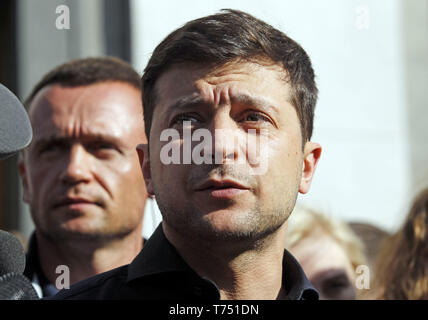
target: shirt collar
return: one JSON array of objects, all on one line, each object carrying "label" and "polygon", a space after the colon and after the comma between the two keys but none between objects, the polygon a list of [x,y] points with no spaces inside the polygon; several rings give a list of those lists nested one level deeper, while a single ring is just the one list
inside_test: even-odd
[{"label": "shirt collar", "polygon": [[[196,274],[187,264],[182,258],[177,251],[165,236],[162,227],[161,223],[150,238],[145,244],[143,249],[130,265],[128,271],[127,282],[147,276],[164,273],[186,272]],[[284,285],[288,298],[292,300],[318,300],[318,293],[309,281],[300,265],[292,255],[286,250],[284,250],[283,267],[283,279]]]},{"label": "shirt collar", "polygon": [[287,297],[291,300],[318,300],[319,296],[317,291],[310,282],[307,278],[302,268],[295,258],[285,248],[284,252],[283,263],[283,284],[287,293]]},{"label": "shirt collar", "polygon": [[[42,269],[39,258],[38,250],[38,246],[37,237],[34,231],[30,237],[30,238],[26,255],[26,264],[24,274],[32,283],[36,290],[40,298],[54,295],[59,291],[47,278],[45,274]],[[142,237],[143,243],[143,248],[146,244],[146,239]]]},{"label": "shirt collar", "polygon": [[38,255],[38,245],[36,236],[34,231],[31,236],[29,241],[28,248],[26,256],[26,264],[24,274],[32,283],[39,295],[39,296],[43,297],[53,295],[57,293],[58,291],[53,284],[51,284],[45,275],[41,267]]},{"label": "shirt collar", "polygon": [[143,249],[129,266],[127,281],[131,281],[135,279],[150,275],[173,272],[181,272],[192,271],[191,269],[184,261],[165,236],[162,228],[162,224],[160,224],[144,246]]}]

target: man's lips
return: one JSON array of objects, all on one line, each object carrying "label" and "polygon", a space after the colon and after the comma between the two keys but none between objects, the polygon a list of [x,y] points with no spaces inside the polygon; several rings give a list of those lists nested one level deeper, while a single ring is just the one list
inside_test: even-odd
[{"label": "man's lips", "polygon": [[201,184],[196,188],[196,192],[201,192],[206,193],[215,198],[230,198],[249,190],[250,188],[236,181],[232,180],[217,180],[209,179]]},{"label": "man's lips", "polygon": [[100,202],[90,200],[85,198],[79,198],[65,197],[60,200],[54,204],[53,208],[66,207],[72,207],[77,208],[82,206],[93,205],[101,206]]}]

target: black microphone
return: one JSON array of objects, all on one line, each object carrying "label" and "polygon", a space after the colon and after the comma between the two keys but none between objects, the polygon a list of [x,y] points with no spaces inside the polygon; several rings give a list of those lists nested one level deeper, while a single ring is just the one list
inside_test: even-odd
[{"label": "black microphone", "polygon": [[12,155],[28,146],[32,138],[32,130],[28,116],[23,106],[19,100],[11,91],[1,84],[0,85],[0,159],[4,159]]},{"label": "black microphone", "polygon": [[19,240],[13,235],[7,232],[0,230],[0,300],[38,300],[39,298],[34,288],[31,283],[23,274],[25,267],[25,252]]}]

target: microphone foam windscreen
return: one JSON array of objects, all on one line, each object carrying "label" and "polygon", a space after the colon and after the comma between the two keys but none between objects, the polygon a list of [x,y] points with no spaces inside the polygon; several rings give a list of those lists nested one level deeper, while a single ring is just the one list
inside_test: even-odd
[{"label": "microphone foam windscreen", "polygon": [[25,254],[24,249],[21,244],[17,237],[16,237],[10,233],[0,230],[0,276],[10,273],[23,274],[25,267]]},{"label": "microphone foam windscreen", "polygon": [[0,277],[0,300],[38,300],[39,298],[34,288],[31,283],[26,277],[21,274],[11,273]]},{"label": "microphone foam windscreen", "polygon": [[14,154],[27,146],[31,142],[32,136],[32,128],[27,114],[23,106],[19,100],[11,91],[1,84],[0,85],[0,159],[3,159]]}]

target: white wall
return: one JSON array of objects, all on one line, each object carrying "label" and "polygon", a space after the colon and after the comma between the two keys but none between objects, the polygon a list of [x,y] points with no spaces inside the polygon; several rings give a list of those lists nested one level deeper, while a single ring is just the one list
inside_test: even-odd
[{"label": "white wall", "polygon": [[[400,224],[414,192],[415,181],[412,166],[426,162],[427,151],[420,151],[422,146],[412,147],[412,135],[408,104],[409,96],[408,83],[414,73],[408,68],[409,56],[414,50],[409,51],[404,47],[410,44],[404,33],[416,13],[423,30],[412,28],[414,32],[412,43],[419,46],[415,50],[424,53],[427,45],[421,47],[420,42],[428,44],[427,17],[427,0],[368,0],[364,1],[348,0],[308,0],[300,1],[286,0],[204,1],[132,0],[133,62],[138,71],[142,72],[155,46],[168,34],[189,20],[217,12],[222,8],[235,8],[251,13],[283,31],[301,44],[311,57],[316,74],[320,93],[316,111],[313,140],[322,144],[324,149],[310,194],[299,196],[299,202],[320,209],[329,215],[351,221],[366,221],[392,231]],[[418,111],[426,103],[422,89],[411,96]],[[428,66],[427,56],[422,54],[420,59],[411,64],[416,71]],[[424,72],[419,72],[416,82],[423,87]],[[428,136],[425,126],[421,125],[417,134]],[[403,15],[403,1],[413,3]],[[422,119],[420,114],[413,114],[413,118]],[[426,145],[426,139],[421,139],[421,144]],[[417,184],[424,184],[425,179]]]}]

